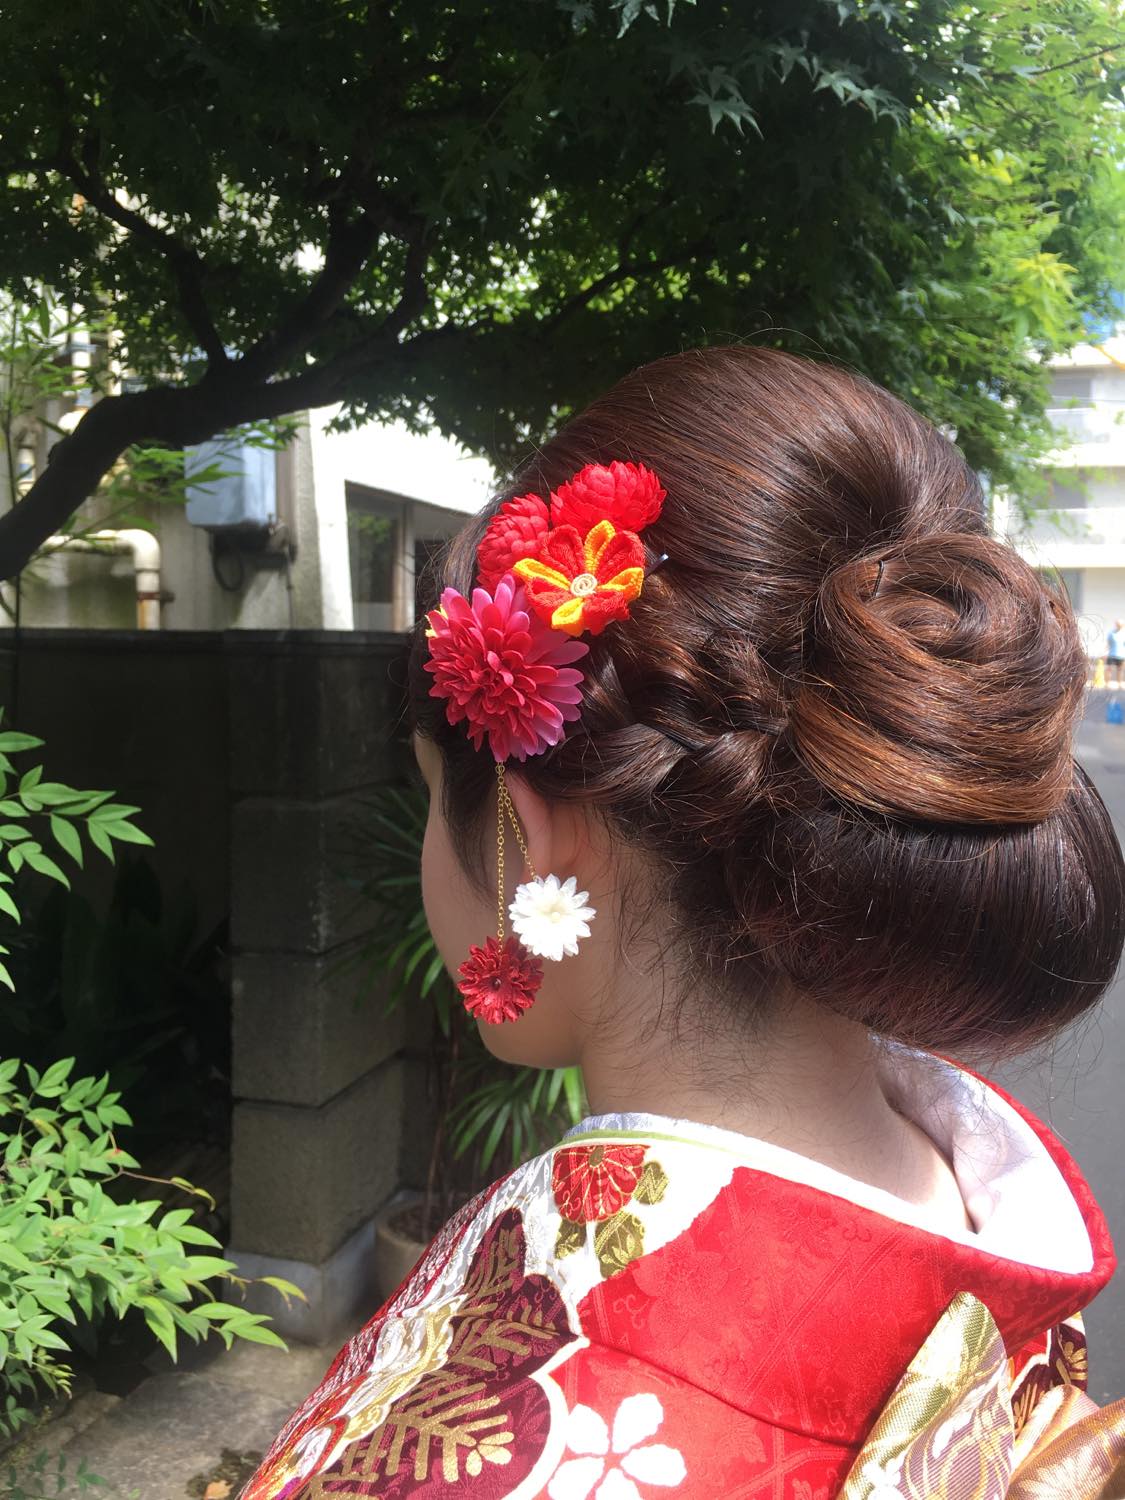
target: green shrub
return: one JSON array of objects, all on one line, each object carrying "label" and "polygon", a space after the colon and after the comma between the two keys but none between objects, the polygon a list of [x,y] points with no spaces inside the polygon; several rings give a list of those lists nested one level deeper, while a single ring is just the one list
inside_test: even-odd
[{"label": "green shrub", "polygon": [[204,931],[188,881],[165,885],[144,849],[119,849],[111,884],[103,871],[96,890],[69,889],[24,871],[12,888],[24,920],[8,940],[12,952],[5,962],[17,990],[12,996],[0,992],[0,1056],[17,1056],[43,1070],[59,1056],[75,1056],[77,1072],[99,1074],[107,1070],[133,1120],[129,1149],[147,1160],[181,1150],[184,1142],[225,1147],[229,1141],[231,1024],[226,922]]},{"label": "green shrub", "polygon": [[[69,1389],[69,1368],[59,1359],[70,1349],[62,1329],[82,1315],[95,1325],[108,1314],[120,1319],[137,1308],[153,1333],[174,1358],[180,1333],[195,1341],[216,1332],[229,1347],[235,1337],[285,1347],[262,1316],[212,1297],[210,1284],[217,1279],[235,1280],[233,1264],[217,1255],[219,1241],[193,1223],[188,1207],[163,1211],[158,1200],[123,1201],[106,1190],[109,1184],[135,1174],[139,1164],[116,1142],[116,1127],[130,1123],[107,1076],[71,1080],[72,1060],[61,1060],[42,1073],[13,1059],[0,1063],[0,1395],[0,1435],[10,1436],[32,1417],[27,1402],[40,1386],[52,1391]],[[287,1283],[264,1279],[287,1294],[294,1290]]]},{"label": "green shrub", "polygon": [[[213,1296],[215,1282],[240,1283],[216,1239],[191,1221],[190,1208],[164,1209],[156,1199],[137,1201],[110,1187],[127,1179],[159,1183],[140,1174],[137,1161],[118,1143],[116,1130],[131,1123],[108,1076],[72,1078],[74,1058],[55,1060],[43,1072],[15,1057],[0,1063],[0,1440],[9,1439],[32,1421],[38,1396],[70,1390],[68,1329],[138,1312],[174,1359],[181,1334],[196,1342],[214,1332],[229,1346],[235,1337],[285,1347],[263,1317]],[[13,892],[13,875],[26,868],[68,886],[67,874],[42,847],[46,836],[77,866],[83,862],[82,835],[107,858],[114,859],[114,843],[151,844],[150,838],[130,822],[136,808],[113,802],[111,792],[84,792],[44,779],[41,765],[18,773],[10,757],[40,747],[38,738],[9,731],[0,733],[0,852],[12,873],[0,870],[0,912],[17,924],[22,919]],[[261,1278],[285,1296],[302,1294],[280,1278]],[[164,1184],[207,1198],[181,1178]],[[0,962],[0,982],[14,989],[9,971]]]},{"label": "green shrub", "polygon": [[[97,1490],[96,1500],[114,1500],[114,1495],[103,1478],[91,1472],[83,1460],[72,1467],[63,1453],[51,1458],[46,1452],[41,1452],[25,1464],[9,1464],[7,1468],[7,1488],[3,1490],[4,1500],[68,1500],[75,1496],[86,1496]],[[137,1500],[135,1491],[129,1500]]]}]

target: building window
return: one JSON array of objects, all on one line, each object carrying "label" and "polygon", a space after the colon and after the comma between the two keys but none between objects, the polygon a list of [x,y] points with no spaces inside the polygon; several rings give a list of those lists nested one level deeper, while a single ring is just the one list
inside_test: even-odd
[{"label": "building window", "polygon": [[1052,382],[1052,405],[1085,406],[1093,406],[1093,376],[1088,374],[1057,373]]},{"label": "building window", "polygon": [[398,627],[396,600],[403,527],[403,505],[391,498],[349,483],[346,488],[351,580],[355,628],[363,630],[391,631]]},{"label": "building window", "polygon": [[1079,510],[1087,508],[1090,504],[1088,483],[1084,472],[1076,470],[1068,473],[1066,481],[1061,480],[1057,472],[1051,475],[1047,508],[1054,510]]},{"label": "building window", "polygon": [[443,556],[448,546],[448,537],[416,538],[414,555],[415,577],[415,617],[419,619],[425,611],[434,607],[437,601],[439,586],[438,570]]},{"label": "building window", "polygon": [[1058,570],[1056,575],[1058,580],[1063,586],[1070,601],[1073,612],[1076,616],[1082,613],[1083,605],[1083,573],[1082,569],[1064,568]]}]

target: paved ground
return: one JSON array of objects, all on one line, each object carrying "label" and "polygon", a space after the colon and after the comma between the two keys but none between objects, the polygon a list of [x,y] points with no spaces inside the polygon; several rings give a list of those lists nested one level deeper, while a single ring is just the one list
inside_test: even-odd
[{"label": "paved ground", "polygon": [[[1091,1306],[1086,1318],[1090,1342],[1091,1394],[1100,1403],[1125,1396],[1125,976],[1119,975],[1103,1007],[1093,1019],[1080,1024],[1059,1046],[1050,1060],[1009,1069],[1004,1080],[1014,1093],[1050,1123],[1076,1156],[1105,1212],[1123,1260],[1123,1269],[1108,1290]],[[1092,693],[1086,718],[1080,729],[1078,755],[1112,813],[1119,836],[1125,844],[1125,726],[1105,723],[1106,693]]]},{"label": "paved ground", "polygon": [[124,1399],[97,1393],[78,1398],[65,1419],[38,1436],[33,1446],[65,1454],[68,1472],[73,1474],[81,1461],[112,1486],[90,1494],[118,1500],[233,1500],[292,1410],[320,1380],[344,1336],[326,1347],[294,1345],[289,1353],[253,1344],[238,1344],[228,1353],[216,1339],[211,1348],[185,1351],[184,1363],[176,1369],[160,1355],[153,1358],[154,1373]]}]

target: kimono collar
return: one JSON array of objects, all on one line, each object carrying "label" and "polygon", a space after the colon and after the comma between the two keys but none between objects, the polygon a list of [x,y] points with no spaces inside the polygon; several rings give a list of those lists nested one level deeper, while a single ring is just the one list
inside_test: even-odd
[{"label": "kimono collar", "polygon": [[[923,1210],[801,1156],[735,1133],[653,1114],[590,1117],[568,1134],[564,1147],[581,1151],[583,1141],[610,1141],[645,1141],[644,1153],[685,1193],[699,1192],[700,1208],[686,1228],[658,1245],[654,1237],[642,1256],[592,1289],[581,1301],[583,1323],[603,1345],[646,1360],[758,1418],[821,1440],[860,1443],[907,1366],[956,1296],[966,1292],[989,1309],[1011,1358],[1019,1357],[1084,1306],[1107,1284],[1116,1265],[1105,1221],[1076,1165],[1047,1128],[999,1090],[959,1068],[900,1048],[886,1053],[886,1084],[899,1108],[930,1134],[952,1163],[977,1232],[951,1230],[930,1223]],[[713,1193],[707,1184],[718,1177],[725,1185]]]},{"label": "kimono collar", "polygon": [[753,1137],[681,1119],[644,1113],[618,1113],[589,1117],[565,1134],[566,1142],[612,1136],[690,1142],[737,1157],[742,1164],[793,1183],[803,1184],[918,1229],[1022,1264],[1074,1274],[1092,1270],[1095,1250],[1081,1209],[1045,1139],[1048,1132],[992,1085],[949,1062],[896,1044],[886,1044],[878,1070],[884,1090],[897,1111],[922,1129],[951,1164],[973,1228],[953,1227],[936,1220],[929,1210],[793,1151]]}]

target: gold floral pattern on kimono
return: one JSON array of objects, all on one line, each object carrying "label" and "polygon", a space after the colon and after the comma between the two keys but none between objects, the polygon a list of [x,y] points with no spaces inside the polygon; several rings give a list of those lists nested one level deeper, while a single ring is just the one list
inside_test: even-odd
[{"label": "gold floral pattern on kimono", "polygon": [[1084,1392],[1087,1386],[1088,1368],[1087,1346],[1081,1315],[1075,1314],[1046,1332],[1042,1339],[1042,1347],[1034,1352],[1018,1370],[1012,1365],[1011,1400],[1015,1432],[1018,1438],[1041,1401],[1052,1390],[1059,1386],[1073,1386]]},{"label": "gold floral pattern on kimono", "polygon": [[486,1231],[475,1253],[450,1318],[441,1356],[379,1412],[377,1421],[352,1440],[303,1485],[278,1492],[278,1500],[321,1500],[375,1496],[388,1500],[400,1495],[441,1495],[481,1476],[488,1467],[503,1468],[506,1491],[532,1470],[546,1446],[552,1419],[551,1395],[534,1376],[567,1356],[576,1340],[557,1286],[543,1274],[526,1274],[523,1221],[517,1209],[503,1212]]},{"label": "gold floral pattern on kimono", "polygon": [[[824,1167],[713,1127],[653,1115],[594,1116],[553,1148],[502,1178],[449,1223],[393,1300],[340,1351],[322,1385],[287,1423],[247,1493],[249,1500],[406,1500],[407,1496],[485,1500],[719,1500],[1083,1500],[1125,1500],[1125,1402],[1099,1412],[1085,1393],[1085,1343],[1075,1312],[1107,1285],[1115,1264],[1107,1226],[1078,1170],[1057,1139],[989,1085],[935,1059],[890,1057],[896,1098],[918,1105],[913,1119],[932,1124],[934,1098],[945,1098],[940,1125],[952,1160],[968,1151],[976,1183],[1002,1182],[992,1213],[971,1233],[942,1234]],[[1044,1225],[1043,1242],[1019,1251],[1030,1222]]]},{"label": "gold floral pattern on kimono", "polygon": [[663,1200],[669,1181],[661,1165],[646,1158],[648,1145],[598,1142],[556,1149],[552,1163],[552,1192],[561,1220],[555,1244],[555,1254],[562,1258],[582,1248],[587,1240],[587,1226],[593,1224],[594,1248],[601,1276],[610,1277],[644,1254],[644,1227],[639,1217],[625,1210],[630,1201],[649,1206]]},{"label": "gold floral pattern on kimono", "polygon": [[[1120,1500],[1125,1494],[1125,1400],[1100,1410],[1069,1377],[1085,1372],[1085,1362],[1077,1357],[1084,1344],[1080,1331],[1065,1323],[1048,1334],[1046,1368],[1054,1383],[1044,1392],[1034,1378],[1013,1392],[1003,1341],[988,1309],[978,1299],[963,1293],[954,1299],[908,1368],[871,1431],[840,1492],[839,1500],[945,1500],[964,1496],[979,1500]],[[1024,1392],[1036,1396],[1017,1439],[1017,1414]]]},{"label": "gold floral pattern on kimono", "polygon": [[956,1297],[915,1356],[870,1433],[840,1493],[840,1500],[939,1500],[945,1496],[971,1495],[982,1500],[1004,1500],[1013,1462],[1013,1426],[1008,1391],[1008,1365],[1004,1343],[987,1308],[975,1298],[964,1294]]}]

